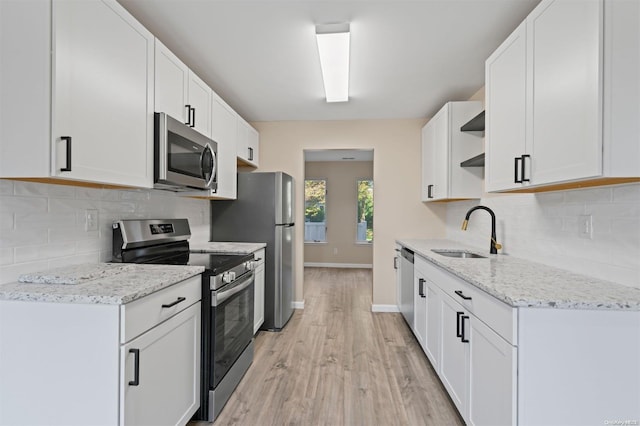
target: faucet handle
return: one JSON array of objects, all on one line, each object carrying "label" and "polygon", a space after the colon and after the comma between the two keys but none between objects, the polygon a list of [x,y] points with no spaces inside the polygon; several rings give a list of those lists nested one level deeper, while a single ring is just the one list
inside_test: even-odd
[{"label": "faucet handle", "polygon": [[496,250],[498,250],[502,249],[502,245],[492,238],[491,241],[493,242],[494,248],[495,246]]}]

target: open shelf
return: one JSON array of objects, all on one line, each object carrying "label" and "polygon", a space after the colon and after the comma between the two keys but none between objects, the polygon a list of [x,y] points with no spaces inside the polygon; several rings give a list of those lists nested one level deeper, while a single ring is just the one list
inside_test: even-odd
[{"label": "open shelf", "polygon": [[464,161],[460,163],[461,168],[462,167],[484,167],[485,165],[485,154],[483,153]]},{"label": "open shelf", "polygon": [[464,132],[471,131],[485,131],[485,111],[483,111],[470,120],[459,129]]}]

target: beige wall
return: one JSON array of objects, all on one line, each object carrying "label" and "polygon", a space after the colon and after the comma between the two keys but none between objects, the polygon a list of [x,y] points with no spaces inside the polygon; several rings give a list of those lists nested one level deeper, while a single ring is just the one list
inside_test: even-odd
[{"label": "beige wall", "polygon": [[[373,179],[373,161],[338,161],[334,162],[305,162],[305,179],[326,179],[327,185],[326,213],[327,239],[326,243],[304,243],[304,263],[315,263],[372,265],[373,261],[373,252],[371,244],[356,244],[357,189],[356,182],[360,179]],[[375,206],[375,192],[374,194],[374,208]]]},{"label": "beige wall", "polygon": [[[420,131],[426,120],[422,119],[399,120],[319,121],[259,122],[251,123],[260,133],[260,171],[284,171],[294,176],[296,183],[296,221],[302,224],[304,220],[304,164],[303,149],[374,149],[374,228],[375,240],[373,246],[373,305],[396,305],[395,273],[393,262],[396,239],[409,238],[437,238],[445,236],[445,205],[426,205],[420,201],[421,152]],[[304,245],[302,232],[296,232],[296,278],[295,301],[304,301],[303,286],[303,273]]]}]

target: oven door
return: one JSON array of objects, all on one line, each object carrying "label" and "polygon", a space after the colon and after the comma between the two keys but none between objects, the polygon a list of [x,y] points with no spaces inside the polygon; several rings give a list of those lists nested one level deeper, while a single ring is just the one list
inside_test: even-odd
[{"label": "oven door", "polygon": [[211,331],[212,335],[211,350],[211,366],[209,382],[214,390],[253,338],[254,294],[254,271],[249,271],[231,283],[211,292]]}]

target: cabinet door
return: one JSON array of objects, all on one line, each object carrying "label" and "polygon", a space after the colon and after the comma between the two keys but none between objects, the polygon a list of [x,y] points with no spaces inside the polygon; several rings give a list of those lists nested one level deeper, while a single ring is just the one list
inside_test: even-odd
[{"label": "cabinet door", "polygon": [[257,131],[250,126],[242,117],[238,116],[237,137],[237,157],[244,163],[250,166],[254,166],[257,164],[257,160],[259,137]]},{"label": "cabinet door", "polygon": [[527,19],[528,61],[532,78],[530,93],[532,106],[529,120],[532,124],[530,137],[532,141],[531,158],[532,184],[540,184],[601,175],[602,171],[602,113],[600,108],[602,93],[602,75],[601,70],[603,1],[555,1],[546,1],[535,9]]},{"label": "cabinet door", "polygon": [[426,286],[427,287],[426,281],[422,275],[417,271],[415,271],[414,284],[414,333],[422,348],[424,349],[426,340],[427,314]]},{"label": "cabinet door", "polygon": [[237,114],[216,94],[212,92],[212,139],[216,141],[218,145],[218,187],[216,196],[231,199],[236,199],[237,195]]},{"label": "cabinet door", "polygon": [[432,201],[433,197],[433,190],[435,179],[435,169],[434,171],[435,159],[434,132],[434,127],[433,123],[429,122],[422,129],[421,137],[422,155],[422,177],[421,200],[424,201]]},{"label": "cabinet door", "polygon": [[248,125],[248,137],[247,141],[248,149],[248,159],[256,168],[259,164],[259,132],[255,129],[252,126]]},{"label": "cabinet door", "polygon": [[517,364],[516,348],[511,345],[474,316],[470,314],[470,328],[468,333],[470,342],[469,399],[468,423],[474,425],[509,425],[516,424]]},{"label": "cabinet door", "polygon": [[486,96],[485,135],[486,139],[485,168],[485,191],[493,191],[514,188],[523,186],[519,183],[515,183],[515,159],[520,157],[526,153],[526,71],[526,25],[524,21],[486,61],[485,77],[486,81]]},{"label": "cabinet door", "polygon": [[426,293],[427,306],[426,331],[425,352],[435,371],[439,373],[440,361],[440,346],[441,330],[442,326],[441,321],[441,307],[440,292],[437,286],[431,282],[427,280]]},{"label": "cabinet door", "polygon": [[440,377],[452,400],[456,406],[462,417],[466,419],[468,394],[469,348],[468,343],[463,343],[460,336],[463,321],[468,327],[468,320],[464,320],[465,311],[461,305],[448,296],[443,294],[441,300],[441,312],[442,336],[441,340],[442,348],[442,355],[440,365]]},{"label": "cabinet door", "polygon": [[195,73],[189,71],[188,90],[188,103],[192,109],[190,121],[193,128],[208,137],[211,137],[211,90],[208,85],[201,80]]},{"label": "cabinet door", "polygon": [[433,153],[434,158],[433,165],[433,169],[434,185],[432,193],[435,200],[441,200],[449,197],[449,182],[448,175],[450,167],[449,160],[449,138],[450,134],[449,123],[451,109],[450,104],[446,104],[433,119],[434,125],[433,144],[434,142]]},{"label": "cabinet door", "polygon": [[262,261],[256,269],[255,271],[254,294],[254,334],[257,332],[264,321],[264,312],[265,306],[264,302],[265,280],[264,255],[264,251],[262,251]]},{"label": "cabinet door", "polygon": [[186,424],[198,408],[200,403],[200,386],[201,308],[198,302],[121,347],[121,425],[169,425]]},{"label": "cabinet door", "polygon": [[155,112],[163,112],[184,123],[188,123],[188,119],[186,106],[188,103],[187,95],[188,91],[189,71],[188,67],[157,39],[155,41]]},{"label": "cabinet door", "polygon": [[52,172],[55,176],[123,185],[151,187],[153,183],[153,59],[154,37],[115,1],[77,0],[53,2],[54,42],[53,142],[55,146]]}]

